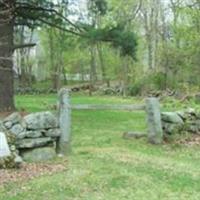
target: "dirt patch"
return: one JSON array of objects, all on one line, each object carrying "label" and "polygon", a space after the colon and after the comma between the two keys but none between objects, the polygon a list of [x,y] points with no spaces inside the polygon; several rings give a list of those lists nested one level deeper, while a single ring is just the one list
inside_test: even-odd
[{"label": "dirt patch", "polygon": [[196,135],[194,134],[190,136],[190,137],[182,139],[176,141],[177,144],[181,144],[189,146],[200,145],[200,135]]},{"label": "dirt patch", "polygon": [[38,164],[32,163],[30,164],[26,163],[22,165],[19,169],[8,169],[10,170],[5,169],[1,169],[0,172],[0,185],[3,185],[7,183],[19,182],[32,179],[44,175],[50,175],[54,173],[63,171],[67,169],[67,161],[64,161],[64,162],[57,164]]}]

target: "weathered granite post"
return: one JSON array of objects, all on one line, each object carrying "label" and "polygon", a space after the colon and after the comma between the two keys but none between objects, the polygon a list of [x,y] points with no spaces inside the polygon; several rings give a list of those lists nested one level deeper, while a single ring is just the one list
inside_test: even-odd
[{"label": "weathered granite post", "polygon": [[59,124],[61,131],[61,135],[58,142],[57,147],[57,152],[60,154],[67,155],[70,153],[71,149],[70,143],[71,137],[71,113],[70,102],[70,98],[69,94],[70,90],[64,88],[59,91]]},{"label": "weathered granite post", "polygon": [[155,144],[161,144],[163,140],[163,132],[162,128],[161,119],[160,109],[159,102],[157,98],[147,98],[146,103],[147,120],[148,126],[148,139],[150,143]]}]

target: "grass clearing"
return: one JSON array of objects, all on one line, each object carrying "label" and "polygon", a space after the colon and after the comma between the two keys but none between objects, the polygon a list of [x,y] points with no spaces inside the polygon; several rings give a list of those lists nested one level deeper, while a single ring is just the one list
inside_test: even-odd
[{"label": "grass clearing", "polygon": [[[22,183],[10,183],[0,188],[0,199],[3,200],[103,200],[145,200],[149,199],[154,200],[189,200],[200,200],[200,146],[187,147],[182,145],[173,145],[173,144],[158,146],[148,145],[145,139],[135,140],[122,140],[122,132],[134,130],[143,131],[146,129],[144,112],[101,111],[73,111],[72,115],[73,125],[72,129],[73,137],[72,145],[74,150],[68,159],[68,170],[54,174],[50,176],[44,176]],[[23,108],[29,112],[45,110],[57,102],[55,95],[41,95],[39,96],[18,96],[16,100],[18,108]],[[86,97],[76,95],[72,97],[72,103],[76,104],[91,103],[97,103],[101,104],[112,103],[138,103],[140,100],[111,97]]]}]

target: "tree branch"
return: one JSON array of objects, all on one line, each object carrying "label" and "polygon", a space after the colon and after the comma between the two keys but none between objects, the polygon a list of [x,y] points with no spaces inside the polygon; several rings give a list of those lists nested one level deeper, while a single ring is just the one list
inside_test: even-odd
[{"label": "tree branch", "polygon": [[84,31],[79,28],[81,27],[79,27],[73,23],[67,18],[63,15],[58,12],[57,10],[50,8],[46,8],[39,6],[37,6],[37,7],[31,4],[27,3],[19,3],[17,9],[33,10],[37,11],[41,11],[46,12],[53,13],[59,17],[64,20],[70,25],[81,32]]},{"label": "tree branch", "polygon": [[30,43],[28,44],[23,44],[15,45],[13,46],[13,50],[24,48],[30,48],[36,46],[36,43]]}]

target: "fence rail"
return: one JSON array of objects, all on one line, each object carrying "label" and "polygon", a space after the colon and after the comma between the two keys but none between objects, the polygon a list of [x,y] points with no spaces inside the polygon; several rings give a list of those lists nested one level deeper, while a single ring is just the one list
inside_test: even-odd
[{"label": "fence rail", "polygon": [[144,105],[103,105],[87,104],[84,104],[80,105],[71,105],[70,108],[74,110],[119,110],[136,111],[140,111],[145,110],[146,106]]}]

